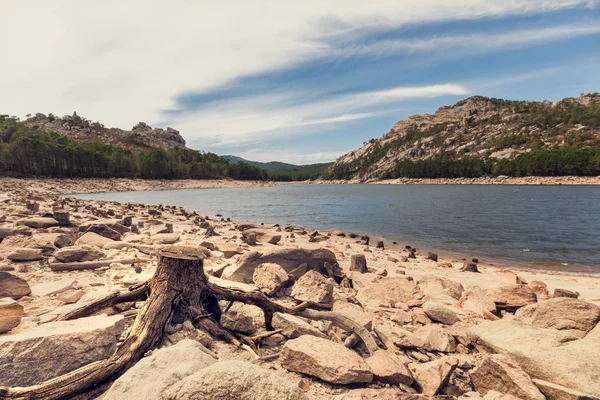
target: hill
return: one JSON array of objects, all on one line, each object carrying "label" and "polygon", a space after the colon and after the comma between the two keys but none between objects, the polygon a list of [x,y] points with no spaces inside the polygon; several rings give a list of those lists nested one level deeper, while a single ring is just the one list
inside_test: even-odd
[{"label": "hill", "polygon": [[232,163],[243,162],[267,171],[269,179],[277,181],[297,181],[312,180],[316,179],[326,172],[333,163],[321,163],[306,165],[297,165],[275,161],[269,162],[259,162],[246,160],[240,157],[230,155],[222,156]]},{"label": "hill", "polygon": [[469,97],[453,105],[439,108],[434,114],[415,115],[400,121],[380,139],[372,139],[361,147],[338,158],[322,177],[330,179],[358,179],[362,180],[405,177],[416,178],[447,178],[492,175],[526,176],[531,175],[600,175],[600,94],[594,93],[555,102],[512,101],[478,96]]}]

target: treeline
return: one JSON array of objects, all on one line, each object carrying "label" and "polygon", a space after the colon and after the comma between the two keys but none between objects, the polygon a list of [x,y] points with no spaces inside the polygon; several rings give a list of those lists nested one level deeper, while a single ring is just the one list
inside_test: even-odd
[{"label": "treeline", "polygon": [[230,178],[238,180],[267,180],[267,171],[245,163],[230,164],[227,160],[215,154],[186,149],[174,149],[170,150],[154,149],[148,152],[136,153],[120,147],[94,142],[76,142],[56,133],[48,133],[26,126],[15,118],[0,114],[0,174],[16,176],[81,177],[136,177],[152,179],[207,179]]},{"label": "treeline", "polygon": [[386,172],[381,178],[385,179],[406,178],[458,178],[465,177],[469,178],[504,175],[513,177],[536,176],[564,176],[568,175],[591,176],[600,175],[600,146],[589,149],[575,149],[537,150],[522,154],[512,159],[493,160],[489,159],[466,159],[454,160],[447,158],[440,158],[414,161],[406,160],[398,162],[394,168]]},{"label": "treeline", "polygon": [[320,163],[316,164],[296,166],[272,170],[268,171],[268,176],[270,180],[277,181],[302,181],[318,179],[333,163]]}]

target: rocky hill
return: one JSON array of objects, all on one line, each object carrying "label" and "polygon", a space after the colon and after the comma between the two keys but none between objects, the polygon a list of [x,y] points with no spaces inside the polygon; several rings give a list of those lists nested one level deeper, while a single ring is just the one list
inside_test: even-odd
[{"label": "rocky hill", "polygon": [[165,129],[159,128],[154,128],[143,122],[138,123],[129,131],[116,128],[107,128],[99,122],[92,122],[78,115],[74,112],[72,116],[67,115],[61,118],[56,117],[52,114],[46,115],[39,113],[23,122],[28,126],[35,127],[45,132],[55,132],[75,141],[98,141],[102,143],[114,145],[136,151],[142,151],[154,148],[161,148],[165,150],[180,148],[185,148],[186,142],[177,130],[169,127]]},{"label": "rocky hill", "polygon": [[372,139],[357,150],[348,153],[339,158],[329,170],[325,177],[337,179],[375,179],[388,176],[400,163],[408,161],[417,162],[421,160],[485,160],[490,166],[501,160],[514,160],[521,154],[536,150],[581,149],[595,148],[600,142],[600,93],[582,95],[576,98],[567,98],[557,102],[512,101],[478,96],[469,97],[453,105],[439,108],[434,114],[415,115],[397,122],[391,130],[379,139]]}]

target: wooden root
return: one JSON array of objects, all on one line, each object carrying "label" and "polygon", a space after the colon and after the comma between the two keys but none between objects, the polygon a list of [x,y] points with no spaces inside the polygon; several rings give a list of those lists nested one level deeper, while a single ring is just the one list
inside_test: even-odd
[{"label": "wooden root", "polygon": [[65,263],[50,263],[49,266],[51,270],[55,272],[62,271],[84,270],[87,269],[95,269],[103,267],[108,266],[113,263],[131,264],[138,263],[147,262],[152,261],[148,259],[134,258],[130,259],[119,259],[96,261],[77,262]]}]

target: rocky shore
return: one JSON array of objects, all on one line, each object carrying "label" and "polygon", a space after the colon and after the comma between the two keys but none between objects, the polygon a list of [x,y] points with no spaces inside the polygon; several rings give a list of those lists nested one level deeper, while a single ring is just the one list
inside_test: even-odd
[{"label": "rocky shore", "polygon": [[[195,317],[171,315],[157,344],[123,372],[85,391],[76,398],[129,399],[325,399],[329,400],[454,398],[475,399],[575,400],[600,398],[600,278],[529,270],[512,270],[478,264],[477,260],[446,259],[407,245],[401,249],[348,232],[316,232],[307,227],[252,224],[231,221],[225,216],[206,216],[167,205],[158,206],[61,198],[57,194],[103,191],[148,190],[187,187],[218,187],[228,181],[174,181],[168,182],[123,180],[33,180],[1,179],[0,188],[0,398],[18,398],[15,394],[114,355],[127,346],[138,332],[140,316],[148,312],[148,300],[136,295],[161,267],[159,255],[183,247],[204,254],[202,265],[211,284],[238,294],[240,299],[261,298],[284,306],[286,312],[266,313],[255,305],[221,300],[210,312]],[[207,319],[218,320],[219,336]],[[315,306],[316,310],[301,311],[302,306]],[[118,292],[123,301],[112,301]]]},{"label": "rocky shore", "polygon": [[313,183],[322,184],[357,184],[361,183],[374,184],[430,184],[465,185],[600,185],[600,176],[596,177],[582,176],[566,176],[546,177],[542,176],[520,177],[514,177],[500,176],[498,177],[466,178],[446,178],[442,179],[416,178],[404,178],[381,180],[373,180],[363,181],[353,180],[317,181]]}]

